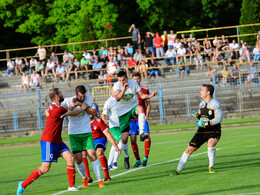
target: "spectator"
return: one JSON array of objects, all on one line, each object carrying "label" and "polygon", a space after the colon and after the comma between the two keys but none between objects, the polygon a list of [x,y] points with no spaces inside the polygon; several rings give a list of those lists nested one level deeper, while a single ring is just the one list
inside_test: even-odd
[{"label": "spectator", "polygon": [[179,39],[176,39],[174,44],[174,48],[176,52],[177,52],[180,47],[182,44],[183,43],[179,42]]},{"label": "spectator", "polygon": [[83,56],[82,57],[82,58],[80,62],[81,70],[88,70],[88,68],[89,60],[85,58],[87,57]]},{"label": "spectator", "polygon": [[141,37],[140,32],[138,28],[136,28],[135,24],[132,24],[129,29],[129,32],[132,32],[132,37],[133,45],[135,50],[138,49],[140,49]]},{"label": "spectator", "polygon": [[70,67],[70,64],[73,63],[74,55],[70,53],[66,50],[64,52],[63,59],[63,63],[62,64],[67,71]]},{"label": "spectator", "polygon": [[239,79],[239,71],[236,64],[233,64],[233,69],[231,71],[231,82],[235,85],[239,85],[240,84]]},{"label": "spectator", "polygon": [[91,55],[89,55],[91,54],[86,51],[84,51],[82,55],[82,56],[86,57],[84,58],[89,60]]},{"label": "spectator", "polygon": [[211,44],[209,44],[210,42],[206,44],[204,48],[204,51],[205,55],[204,53],[205,60],[208,59],[206,60],[211,61],[212,51]]},{"label": "spectator", "polygon": [[229,44],[228,38],[227,40],[225,37],[225,35],[222,35],[221,38],[220,42],[221,44],[221,50],[226,50],[228,48]]},{"label": "spectator", "polygon": [[42,64],[43,60],[44,62],[46,58],[46,49],[44,48],[40,45],[39,45],[36,53],[35,56],[39,56],[39,60]]},{"label": "spectator", "polygon": [[172,29],[170,32],[170,35],[167,37],[169,38],[168,45],[169,46],[173,49],[176,37],[176,36],[173,31]]},{"label": "spectator", "polygon": [[134,57],[133,55],[133,58],[136,62],[137,65],[140,65],[141,63],[142,58],[142,54],[140,53],[138,49],[135,51]]},{"label": "spectator", "polygon": [[217,71],[213,69],[210,67],[209,66],[208,71],[206,74],[206,77],[210,79],[210,82],[213,86],[213,81],[214,73],[218,72]]},{"label": "spectator", "polygon": [[221,53],[218,48],[216,48],[214,53],[213,56],[213,62],[215,62],[217,67],[218,70],[218,64],[221,60],[222,62],[222,57]]},{"label": "spectator", "polygon": [[257,41],[256,46],[253,50],[254,58],[253,60],[255,61],[259,61],[260,59],[260,54],[259,41],[258,43]]},{"label": "spectator", "polygon": [[151,62],[151,66],[150,64],[151,71],[148,77],[149,78],[153,77],[154,75],[157,79],[159,76],[159,71],[157,67],[158,67],[158,64],[156,63],[155,62],[152,58]]},{"label": "spectator", "polygon": [[66,82],[67,81],[68,81],[71,75],[72,75],[74,74],[70,72],[74,72],[75,78],[77,82],[78,76],[78,71],[77,73],[78,69],[74,64],[75,63],[71,62],[70,66],[67,72]]},{"label": "spectator", "polygon": [[235,59],[238,59],[239,57],[239,50],[238,52],[239,48],[239,44],[237,43],[236,42],[233,38],[232,43],[229,44],[229,47],[232,51]]},{"label": "spectator", "polygon": [[115,50],[114,50],[112,46],[110,46],[108,53],[109,57],[110,55],[114,55]]},{"label": "spectator", "polygon": [[92,69],[93,67],[93,70],[90,74],[89,78],[92,79],[97,79],[99,74],[100,74],[100,69],[102,69],[102,65],[101,62],[98,61],[98,59],[95,59],[95,64],[94,62]]},{"label": "spectator", "polygon": [[180,45],[180,47],[177,51],[176,57],[177,61],[178,64],[179,60],[178,58],[180,57],[183,57],[185,62],[186,62],[186,49],[182,46],[184,45]]},{"label": "spectator", "polygon": [[186,62],[185,62],[183,57],[180,57],[180,63],[179,61],[178,65],[182,65],[178,67],[177,73],[178,77],[180,74],[180,78],[184,78],[184,75],[185,71],[188,76],[188,67],[184,66],[186,65]]},{"label": "spectator", "polygon": [[191,33],[188,39],[188,42],[190,42],[191,46],[193,45],[196,38],[194,37],[193,36]]},{"label": "spectator", "polygon": [[[13,72],[14,74],[15,67],[14,62],[9,58],[8,57],[7,64],[7,68],[6,75],[9,75],[10,77],[10,73]],[[5,74],[2,75],[5,76]]]},{"label": "spectator", "polygon": [[132,48],[130,45],[130,43],[127,43],[127,46],[124,48],[127,49],[128,53],[132,56],[134,52],[133,46]]},{"label": "spectator", "polygon": [[207,48],[206,47],[208,44],[210,48],[212,47],[211,43],[208,39],[207,37],[206,37],[203,42],[203,48]]},{"label": "spectator", "polygon": [[162,36],[161,36],[163,40],[163,44],[164,52],[166,52],[168,48],[168,42],[169,38],[166,30],[165,29]]},{"label": "spectator", "polygon": [[194,47],[200,51],[201,49],[200,43],[199,43],[197,39],[196,38],[193,45],[196,46]]},{"label": "spectator", "polygon": [[92,50],[92,56],[97,56],[98,58],[98,54],[95,48],[93,49]]},{"label": "spectator", "polygon": [[19,71],[21,75],[23,71],[24,72],[26,68],[24,64],[23,63],[22,59],[21,59],[18,57],[16,57],[15,64],[15,71],[18,76],[19,73]]},{"label": "spectator", "polygon": [[100,71],[100,76],[99,74],[97,84],[102,84],[107,83],[106,78],[107,80],[107,75],[102,72],[104,71]]},{"label": "spectator", "polygon": [[100,60],[101,63],[103,68],[106,68],[107,66],[108,61],[109,62],[108,56],[104,54],[103,55]]},{"label": "spectator", "polygon": [[102,57],[105,55],[106,57],[108,55],[108,51],[106,50],[104,46],[101,46],[101,48],[99,52],[99,56]]},{"label": "spectator", "polygon": [[173,61],[174,66],[176,63],[176,57],[175,57],[176,55],[176,51],[175,50],[170,47],[172,46],[169,46],[167,51],[166,52],[165,56],[168,57],[164,59],[167,65],[171,65],[170,60],[174,60]]},{"label": "spectator", "polygon": [[196,58],[196,49],[194,45],[193,46],[192,44],[191,49],[189,53],[190,53],[189,57],[190,55],[190,64],[192,64],[194,59],[195,62]]},{"label": "spectator", "polygon": [[259,30],[257,37],[257,42],[260,42],[260,32]]},{"label": "spectator", "polygon": [[187,38],[184,38],[183,44],[182,42],[184,48],[186,49],[186,53],[189,53],[190,49],[190,45],[187,41]]},{"label": "spectator", "polygon": [[55,75],[55,66],[54,62],[51,61],[51,59],[48,59],[48,61],[46,65],[45,74],[46,77],[48,73],[52,73],[52,75]]},{"label": "spectator", "polygon": [[156,37],[154,38],[154,42],[156,49],[156,57],[164,57],[163,41],[164,40],[160,37],[158,32],[156,32]]},{"label": "spectator", "polygon": [[144,56],[145,57],[145,61],[148,65],[148,67],[151,63],[151,59],[146,59],[148,58],[152,58],[153,56],[152,52],[149,52],[151,51],[147,48],[146,48]]},{"label": "spectator", "polygon": [[127,61],[125,62],[128,63],[126,62],[131,58],[131,54],[129,54],[127,49],[125,49],[125,51],[123,55],[123,60]]},{"label": "spectator", "polygon": [[251,60],[250,59],[251,55],[250,57],[250,52],[247,44],[245,44],[244,47],[242,54],[240,58],[240,63],[243,63],[243,61],[250,63]]},{"label": "spectator", "polygon": [[123,57],[124,51],[120,45],[119,44],[118,48],[117,52],[118,50],[117,54],[118,52],[117,57],[118,65],[121,66],[121,62],[123,59]]},{"label": "spectator", "polygon": [[88,70],[92,70],[92,67],[95,62],[96,57],[95,59],[93,55],[91,55],[89,61],[88,66]]},{"label": "spectator", "polygon": [[223,70],[221,71],[223,86],[225,87],[227,83],[227,80],[229,76],[229,74],[227,66],[223,66]]},{"label": "spectator", "polygon": [[216,45],[220,43],[220,41],[217,36],[218,35],[216,35],[212,43],[213,43],[213,48],[216,48],[218,46]]},{"label": "spectator", "polygon": [[35,70],[37,74],[41,74],[42,77],[44,77],[44,67],[43,63],[44,62],[38,61],[35,67]]},{"label": "spectator", "polygon": [[154,33],[148,32],[146,32],[146,34],[144,42],[144,49],[148,49],[152,54],[154,57],[155,50],[153,46]]},{"label": "spectator", "polygon": [[184,42],[184,39],[186,39],[185,36],[184,32],[183,34],[182,32],[180,41],[183,42]]},{"label": "spectator", "polygon": [[196,58],[195,56],[196,69],[198,70],[199,69],[199,65],[200,63],[200,68],[202,71],[203,67],[203,63],[204,61],[199,49],[197,47],[195,54]]},{"label": "spectator", "polygon": [[30,68],[30,65],[26,57],[22,58],[24,59],[25,70],[28,72]]},{"label": "spectator", "polygon": [[77,58],[75,58],[73,63],[75,67],[76,68],[78,69],[76,70],[81,70],[80,65],[80,63]]},{"label": "spectator", "polygon": [[65,82],[65,70],[64,66],[61,66],[59,62],[57,65],[56,72],[54,75],[55,77],[56,83],[58,83],[57,75],[62,75],[62,82]]},{"label": "spectator", "polygon": [[137,64],[137,62],[132,58],[134,57],[130,57],[130,60],[128,60],[127,65],[126,71],[128,76],[130,76],[130,70],[132,72],[134,70],[138,68],[134,66],[138,65]]},{"label": "spectator", "polygon": [[33,72],[34,69],[35,71],[35,67],[37,64],[37,60],[32,57],[31,56],[30,62],[29,60],[31,73]]},{"label": "spectator", "polygon": [[247,81],[246,81],[248,84],[257,79],[256,68],[253,64],[252,62],[251,62],[248,68],[248,72]]},{"label": "spectator", "polygon": [[40,87],[41,86],[41,82],[39,74],[36,73],[36,71],[33,71],[32,75],[31,73],[31,86],[34,87]]},{"label": "spectator", "polygon": [[25,89],[29,87],[29,79],[27,75],[23,72],[22,75],[22,79],[21,77],[22,82],[20,88],[21,89]]},{"label": "spectator", "polygon": [[[231,63],[234,58],[234,54],[232,50],[227,50],[224,54],[225,56],[222,61],[226,63],[227,65],[227,66],[231,65]],[[229,49],[229,47],[226,47],[226,49]],[[225,61],[226,60],[228,61]]]},{"label": "spectator", "polygon": [[146,60],[142,60],[141,63],[140,67],[139,68],[139,72],[142,78],[147,78],[147,77],[148,73],[147,75],[148,65],[145,61]]},{"label": "spectator", "polygon": [[56,67],[59,62],[58,58],[55,54],[55,52],[52,52],[50,58],[51,62],[53,62],[55,66],[56,64]]}]

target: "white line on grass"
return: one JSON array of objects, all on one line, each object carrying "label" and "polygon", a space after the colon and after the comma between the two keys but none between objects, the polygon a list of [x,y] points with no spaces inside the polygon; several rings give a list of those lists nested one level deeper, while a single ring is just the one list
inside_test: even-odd
[{"label": "white line on grass", "polygon": [[[173,159],[168,161],[160,162],[148,165],[145,167],[141,167],[129,170],[112,176],[110,177],[112,178],[124,175],[129,173],[134,172],[138,170],[153,166],[159,165],[172,162],[177,161],[178,161],[181,159],[179,158],[175,159]],[[68,192],[68,190],[63,190],[65,191],[61,191],[53,194],[51,195],[57,195],[62,194]],[[209,152],[203,152],[201,153],[195,154],[190,157],[193,157],[198,156]],[[78,188],[82,188],[82,184],[81,186],[78,186]],[[222,149],[220,148],[216,149],[218,150]],[[92,183],[94,183],[98,182],[96,181],[94,182]]]},{"label": "white line on grass", "polygon": [[254,192],[250,193],[246,193],[234,194],[230,194],[233,195],[249,195],[260,194],[260,192]]}]

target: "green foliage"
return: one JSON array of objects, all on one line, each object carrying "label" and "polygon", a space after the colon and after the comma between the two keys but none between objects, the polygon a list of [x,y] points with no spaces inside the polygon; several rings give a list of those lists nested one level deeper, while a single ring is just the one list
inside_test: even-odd
[{"label": "green foliage", "polygon": [[[260,0],[243,0],[242,5],[241,11],[240,24],[247,24],[256,23],[260,23],[260,11],[259,13],[260,5]],[[260,29],[260,26],[254,26],[250,27],[244,27],[240,28],[240,33],[243,34],[257,33]],[[248,43],[250,45],[254,45],[256,41],[256,36],[252,36],[248,37],[243,37],[242,39]]]}]

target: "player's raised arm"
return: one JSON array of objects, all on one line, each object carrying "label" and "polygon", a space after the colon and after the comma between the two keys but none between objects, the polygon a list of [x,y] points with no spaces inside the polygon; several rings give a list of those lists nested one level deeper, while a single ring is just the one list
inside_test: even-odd
[{"label": "player's raised arm", "polygon": [[83,112],[84,111],[85,111],[88,105],[85,103],[83,103],[81,107],[79,109],[71,111],[70,109],[66,114],[65,114],[61,116],[61,118],[67,116],[76,116]]},{"label": "player's raised arm", "polygon": [[[116,90],[118,91],[114,90],[113,95],[113,96],[117,101],[118,103],[123,97],[125,92],[128,88],[128,83],[125,83],[123,87],[122,91]],[[114,88],[115,90],[115,87]]]},{"label": "player's raised arm", "polygon": [[155,91],[154,90],[152,94],[145,94],[140,90],[138,93],[141,98],[144,99],[149,99],[157,95],[158,93]]},{"label": "player's raised arm", "polygon": [[113,137],[112,136],[109,131],[105,131],[103,132],[107,138],[112,144],[115,148],[115,152],[116,150],[119,154],[120,156],[121,152],[116,143]]}]

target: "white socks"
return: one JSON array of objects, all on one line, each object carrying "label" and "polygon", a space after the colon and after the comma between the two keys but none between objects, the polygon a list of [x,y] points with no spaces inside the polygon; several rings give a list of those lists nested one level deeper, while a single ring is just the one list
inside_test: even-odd
[{"label": "white socks", "polygon": [[124,152],[125,157],[128,158],[129,157],[128,148],[128,143],[124,144],[122,141],[121,145],[122,143],[122,149]]},{"label": "white socks", "polygon": [[211,167],[215,166],[214,165],[216,150],[216,148],[214,147],[209,147],[208,150],[209,166]]},{"label": "white socks", "polygon": [[115,148],[112,144],[112,146],[110,150],[108,162],[108,166],[112,164],[114,158],[115,152]]},{"label": "white socks", "polygon": [[182,170],[184,166],[187,162],[190,156],[190,155],[184,152],[179,162],[177,170],[179,171],[183,171]]},{"label": "white socks", "polygon": [[[118,161],[119,155],[119,153],[115,151],[114,156],[113,163]],[[118,147],[120,150],[121,152],[122,148],[122,141],[120,141],[117,146],[118,146]]]},{"label": "white socks", "polygon": [[93,168],[94,171],[97,178],[97,181],[101,181],[102,179],[101,175],[101,171],[100,166],[98,158],[97,160],[92,162]]},{"label": "white socks", "polygon": [[145,119],[145,113],[142,113],[138,115],[138,122],[139,126],[140,134],[144,133]]},{"label": "white socks", "polygon": [[86,178],[85,167],[84,163],[83,162],[80,164],[75,163],[78,171],[80,175],[81,175],[83,179]]}]

